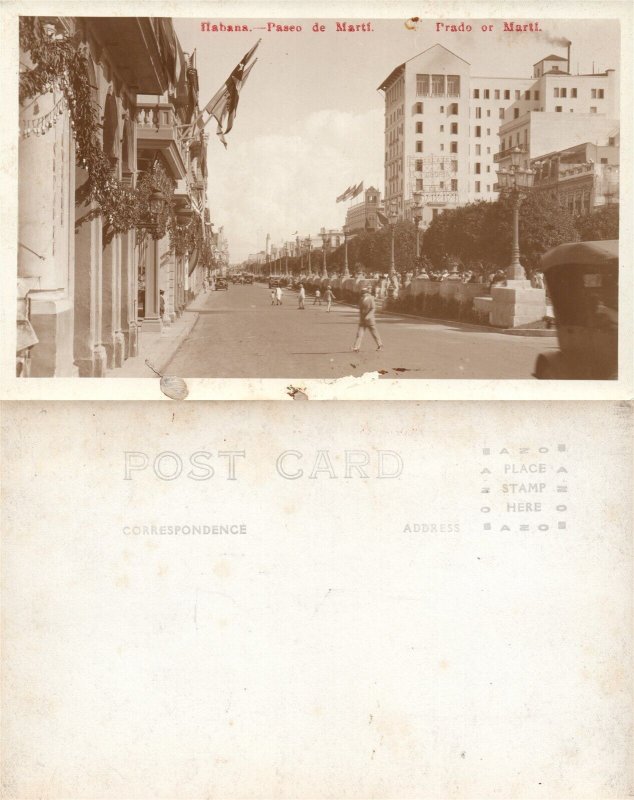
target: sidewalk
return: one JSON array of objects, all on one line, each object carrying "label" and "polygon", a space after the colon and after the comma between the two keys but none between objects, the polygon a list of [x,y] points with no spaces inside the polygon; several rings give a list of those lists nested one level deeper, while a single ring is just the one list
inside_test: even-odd
[{"label": "sidewalk", "polygon": [[146,358],[158,372],[163,373],[178,348],[191,332],[199,317],[198,311],[204,304],[204,294],[194,299],[179,318],[166,327],[159,333],[151,333],[141,331],[139,341],[139,356],[127,359],[121,368],[108,370],[107,377],[118,378],[145,378],[156,377],[152,371],[145,363]]}]

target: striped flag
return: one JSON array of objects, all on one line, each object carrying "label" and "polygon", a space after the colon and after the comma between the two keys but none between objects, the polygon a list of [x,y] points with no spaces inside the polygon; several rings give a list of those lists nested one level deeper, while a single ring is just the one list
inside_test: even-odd
[{"label": "striped flag", "polygon": [[351,191],[354,187],[355,186],[349,186],[342,194],[337,197],[336,202],[340,202],[344,200],[349,196]]},{"label": "striped flag", "polygon": [[[250,72],[257,60],[251,61],[254,54],[261,41],[260,38],[234,69],[226,81],[200,113],[195,124],[200,128],[204,127],[212,117],[217,121],[217,134],[226,149],[227,145],[225,137],[232,129],[238,106],[240,90],[244,85]],[[207,113],[209,117],[203,122],[203,113]]]},{"label": "striped flag", "polygon": [[353,192],[351,195],[351,199],[353,199],[359,195],[363,190],[363,186],[364,182],[362,181],[355,187],[354,188]]}]

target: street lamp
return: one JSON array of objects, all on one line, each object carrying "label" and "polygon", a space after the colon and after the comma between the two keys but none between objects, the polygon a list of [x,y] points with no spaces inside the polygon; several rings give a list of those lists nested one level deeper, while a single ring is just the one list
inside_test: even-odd
[{"label": "street lamp", "polygon": [[157,238],[159,219],[163,212],[166,204],[166,199],[160,190],[154,189],[151,193],[148,199],[148,214],[141,224],[140,227],[152,234],[153,238]]},{"label": "street lamp", "polygon": [[414,219],[416,230],[416,255],[417,263],[420,258],[420,224],[422,220],[422,213],[423,209],[422,198],[422,191],[416,191],[413,193],[414,201]]},{"label": "street lamp", "polygon": [[328,275],[326,261],[326,246],[328,235],[325,231],[320,234],[323,242],[322,251],[323,264],[322,265],[322,277],[327,279]]},{"label": "street lamp", "polygon": [[349,278],[350,276],[348,258],[348,240],[349,228],[348,224],[343,226],[344,240],[344,271],[343,278]]},{"label": "street lamp", "polygon": [[390,268],[390,276],[394,276],[396,274],[395,263],[394,236],[395,226],[398,219],[396,202],[392,200],[389,205],[389,220],[391,232],[391,245]]},{"label": "street lamp", "polygon": [[513,233],[511,263],[506,270],[507,280],[525,280],[524,269],[520,263],[519,238],[519,208],[526,195],[525,191],[530,189],[533,185],[536,171],[519,167],[523,151],[517,146],[511,152],[511,163],[510,168],[497,171],[498,181],[501,192],[510,198],[513,212]]},{"label": "street lamp", "polygon": [[312,276],[311,257],[311,236],[309,235],[307,240],[308,260],[308,276],[310,277]]}]

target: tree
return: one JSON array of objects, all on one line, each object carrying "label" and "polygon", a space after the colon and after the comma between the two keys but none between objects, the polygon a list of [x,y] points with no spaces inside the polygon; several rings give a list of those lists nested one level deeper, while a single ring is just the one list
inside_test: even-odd
[{"label": "tree", "polygon": [[582,241],[591,241],[619,239],[619,205],[606,205],[591,212],[585,215],[577,217],[575,222],[576,228]]}]

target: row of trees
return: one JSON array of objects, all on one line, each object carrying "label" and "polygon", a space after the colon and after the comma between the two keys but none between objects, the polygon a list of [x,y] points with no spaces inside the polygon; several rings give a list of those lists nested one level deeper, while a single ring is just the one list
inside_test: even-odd
[{"label": "row of trees", "polygon": [[[439,269],[455,264],[467,268],[497,269],[508,266],[512,244],[512,209],[508,200],[502,199],[495,202],[476,202],[440,213],[420,236],[421,259],[416,259],[416,229],[412,222],[398,222],[394,229],[395,264],[399,272],[415,271],[420,266]],[[540,256],[550,248],[565,241],[618,239],[618,206],[608,206],[582,216],[575,217],[553,200],[531,193],[524,201],[520,209],[519,229],[521,261],[528,271],[538,268]],[[348,239],[348,261],[350,272],[383,273],[389,271],[391,254],[391,229],[386,227],[374,232],[361,232]],[[327,252],[327,268],[329,272],[343,272],[345,258],[344,245]],[[299,257],[288,257],[288,269],[294,275],[307,270],[307,255],[301,262]],[[311,260],[312,272],[322,271],[322,250],[314,249]],[[284,258],[276,264],[284,272]]]}]

